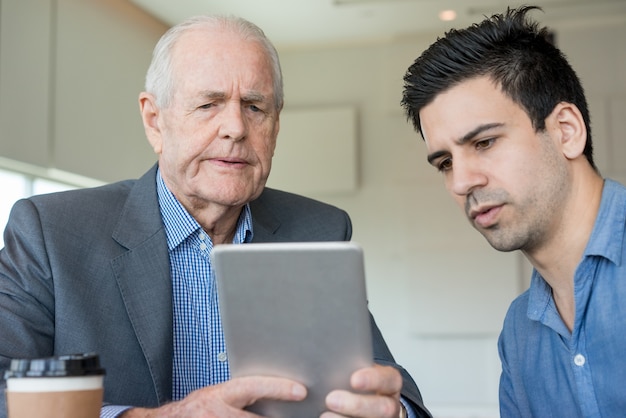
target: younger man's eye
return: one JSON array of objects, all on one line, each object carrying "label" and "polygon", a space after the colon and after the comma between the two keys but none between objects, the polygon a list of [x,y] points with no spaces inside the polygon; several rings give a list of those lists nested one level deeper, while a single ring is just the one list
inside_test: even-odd
[{"label": "younger man's eye", "polygon": [[448,158],[444,159],[437,164],[437,167],[438,171],[442,172],[450,170],[452,166],[452,160],[451,158]]}]

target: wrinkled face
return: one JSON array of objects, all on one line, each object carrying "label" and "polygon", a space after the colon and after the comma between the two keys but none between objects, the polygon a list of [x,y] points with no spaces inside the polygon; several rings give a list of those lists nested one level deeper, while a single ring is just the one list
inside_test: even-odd
[{"label": "wrinkled face", "polygon": [[559,150],[558,141],[553,139],[548,118],[545,132],[536,132],[524,110],[509,98],[487,76],[467,80],[442,93],[420,112],[423,133],[428,152],[428,161],[442,173],[447,190],[462,209],[473,226],[498,250],[507,251],[518,249],[530,251],[541,246],[557,229],[564,202],[569,192],[570,175],[566,159]]},{"label": "wrinkled face", "polygon": [[159,165],[166,184],[184,206],[198,209],[215,204],[227,207],[238,207],[257,197],[261,192],[269,175],[279,127],[279,112],[274,101],[273,81],[270,61],[258,43],[242,40],[232,33],[221,31],[195,30],[183,35],[174,46],[172,63],[174,83],[172,101],[168,107],[157,110],[153,122],[155,129],[147,129],[148,138],[159,157]]}]

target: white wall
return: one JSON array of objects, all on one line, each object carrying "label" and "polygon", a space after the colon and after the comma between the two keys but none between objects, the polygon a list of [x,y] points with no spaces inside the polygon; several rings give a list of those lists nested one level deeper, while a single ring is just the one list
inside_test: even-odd
[{"label": "white wall", "polygon": [[108,181],[139,175],[156,160],[143,134],[143,128],[139,117],[138,94],[143,88],[144,76],[151,57],[152,48],[166,27],[126,0],[0,0],[0,156]]},{"label": "white wall", "polygon": [[[414,375],[428,405],[437,417],[497,417],[497,389],[499,370],[495,341],[509,302],[527,286],[528,266],[518,254],[496,253],[470,226],[445,192],[439,175],[426,163],[424,145],[404,118],[399,105],[404,71],[438,34],[430,34],[414,39],[402,39],[394,43],[335,48],[280,51],[285,78],[286,113],[310,109],[347,108],[356,109],[356,187],[346,192],[307,192],[303,182],[303,192],[346,209],[354,221],[354,239],[365,248],[370,306],[397,359]],[[137,101],[153,45],[166,28],[124,0],[0,0],[0,156],[64,170],[107,181],[139,176],[154,160],[141,129]],[[557,40],[580,74],[590,99],[598,164],[605,175],[626,179],[626,148],[620,135],[626,131],[626,22],[618,20],[606,23],[566,24],[556,21]],[[319,170],[333,170],[321,160]],[[291,138],[281,135],[278,147]],[[272,177],[269,182],[281,183],[281,179]]]}]

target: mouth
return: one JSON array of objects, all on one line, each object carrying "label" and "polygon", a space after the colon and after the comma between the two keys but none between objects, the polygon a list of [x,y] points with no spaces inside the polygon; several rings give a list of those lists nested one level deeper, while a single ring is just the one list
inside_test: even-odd
[{"label": "mouth", "polygon": [[226,167],[235,167],[248,165],[247,161],[243,159],[239,158],[231,157],[222,157],[224,158],[217,157],[219,158],[215,158],[211,159],[212,162],[218,165]]},{"label": "mouth", "polygon": [[500,212],[502,208],[502,205],[489,205],[487,206],[483,206],[476,208],[470,210],[468,214],[473,223],[478,226],[482,228],[487,228],[493,226],[497,221],[497,217]]}]

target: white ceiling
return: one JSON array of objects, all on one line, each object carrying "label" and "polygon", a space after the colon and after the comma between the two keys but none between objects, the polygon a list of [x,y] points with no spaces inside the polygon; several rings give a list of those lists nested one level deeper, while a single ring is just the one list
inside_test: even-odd
[{"label": "white ceiling", "polygon": [[[543,7],[544,13],[534,15],[542,22],[552,25],[567,24],[572,22],[581,23],[606,19],[626,19],[626,0],[531,0],[523,2],[508,0],[175,0],[129,0],[171,26],[190,16],[200,14],[232,14],[247,18],[261,27],[278,48],[299,48],[309,45],[320,45],[374,42],[409,36],[422,32],[441,34],[450,27],[462,27],[481,20],[483,16],[503,12],[508,5],[513,7],[523,4],[535,4]],[[441,22],[437,15],[444,9],[454,9],[458,18],[452,22]]]}]

